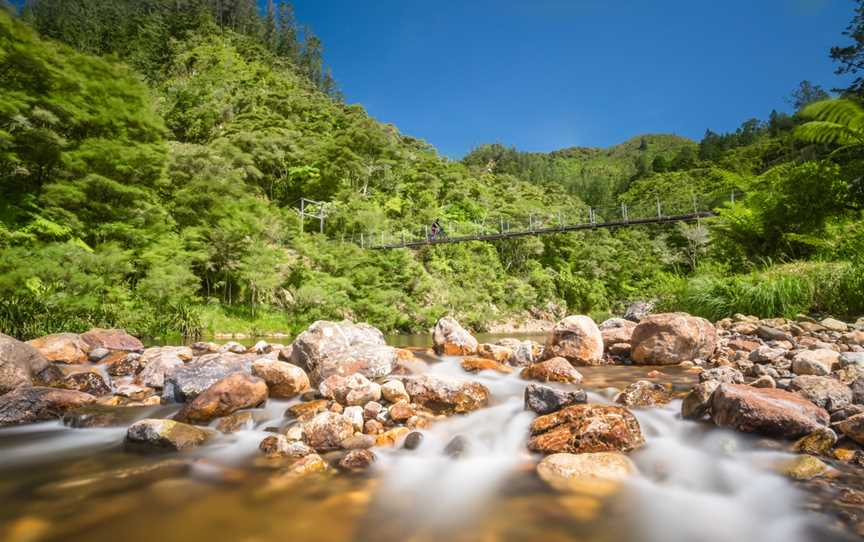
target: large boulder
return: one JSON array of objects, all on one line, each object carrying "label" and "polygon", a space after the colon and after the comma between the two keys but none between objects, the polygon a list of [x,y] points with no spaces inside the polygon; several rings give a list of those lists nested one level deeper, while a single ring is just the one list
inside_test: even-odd
[{"label": "large boulder", "polygon": [[531,436],[527,447],[532,451],[548,454],[561,452],[576,453],[619,451],[628,452],[644,444],[644,440],[639,423],[630,411],[620,406],[593,404],[586,404],[567,407],[559,411],[536,418],[530,426]]},{"label": "large boulder", "polygon": [[597,325],[590,317],[582,315],[567,316],[555,325],[550,336],[547,340],[544,354],[547,358],[562,357],[577,365],[596,365],[603,361],[604,343],[601,333]]},{"label": "large boulder", "polygon": [[583,378],[580,372],[574,368],[568,360],[560,357],[556,357],[545,361],[531,365],[522,370],[520,374],[521,378],[528,380],[535,380],[543,382],[555,382],[577,384],[581,382]]},{"label": "large boulder", "polygon": [[487,405],[489,400],[490,392],[485,386],[479,383],[460,379],[424,374],[405,378],[404,382],[406,390],[412,401],[439,413],[464,413],[476,410]]},{"label": "large boulder", "polygon": [[195,423],[205,423],[219,417],[226,416],[241,409],[256,407],[265,402],[268,396],[268,388],[263,379],[244,373],[233,373],[214,384],[194,399],[191,403],[187,403],[176,416],[177,420]]},{"label": "large boulder", "polygon": [[684,361],[699,359],[708,359],[715,352],[717,341],[717,333],[713,325],[707,320],[682,313],[664,313],[647,316],[634,329],[631,339],[631,356],[634,361],[645,364],[666,365],[678,364]]},{"label": "large boulder", "polygon": [[476,355],[478,348],[478,341],[454,319],[450,317],[444,317],[437,322],[433,331],[433,342],[435,352],[440,355]]},{"label": "large boulder", "polygon": [[791,439],[798,438],[827,426],[829,419],[828,412],[797,394],[785,390],[769,388],[756,388],[746,385],[722,384],[712,393],[710,406],[712,419],[717,426],[728,427],[744,432],[761,434],[765,436]]},{"label": "large boulder", "polygon": [[558,491],[567,492],[586,492],[590,493],[599,492],[604,493],[615,489],[620,482],[637,473],[637,469],[634,463],[625,455],[618,452],[599,452],[578,454],[558,453],[547,456],[537,465],[537,473],[542,480]]},{"label": "large boulder", "polygon": [[849,387],[831,377],[808,375],[799,375],[792,379],[788,387],[789,391],[795,392],[809,400],[816,405],[831,412],[844,408],[852,404],[853,392]]},{"label": "large boulder", "polygon": [[330,375],[348,376],[354,373],[359,373],[369,378],[381,378],[391,373],[396,365],[397,354],[396,349],[386,345],[381,331],[367,324],[355,324],[347,320],[342,322],[318,321],[314,323],[296,338],[291,346],[291,361],[296,365],[306,370],[312,385],[316,386]]},{"label": "large boulder", "polygon": [[128,428],[126,438],[126,444],[136,447],[173,450],[178,451],[199,446],[215,434],[212,430],[206,429],[167,419],[146,419],[135,423]]},{"label": "large boulder", "polygon": [[633,332],[637,325],[635,322],[621,318],[612,318],[604,321],[599,326],[604,345],[608,348],[610,345],[623,343],[630,344]]},{"label": "large boulder", "polygon": [[71,390],[59,389],[44,387],[28,387],[24,386],[16,389],[0,397],[0,427],[25,424],[61,418],[66,412],[95,402],[96,398],[89,394]]},{"label": "large boulder", "polygon": [[267,383],[270,397],[284,399],[291,398],[309,389],[310,384],[308,376],[301,368],[286,362],[267,359],[258,359],[252,365],[252,374],[262,379]]},{"label": "large boulder", "polygon": [[[136,379],[140,384],[154,388],[163,388],[166,375],[181,367],[193,358],[193,350],[188,347],[176,347],[167,346],[149,348],[142,352],[135,362],[141,368]],[[124,363],[129,365],[128,355]],[[114,366],[115,371],[119,368]]]},{"label": "large boulder", "polygon": [[[176,367],[172,370],[165,373],[162,396],[166,401],[185,402],[192,400],[220,380],[231,374],[238,373],[250,373],[255,356],[229,353],[217,353],[201,356],[193,361]],[[152,387],[158,387],[153,384],[148,384]],[[145,373],[143,370],[139,377]]]},{"label": "large boulder", "polygon": [[89,351],[98,348],[103,348],[113,351],[140,352],[144,349],[144,345],[140,340],[130,335],[123,330],[119,329],[109,329],[95,328],[81,335],[81,339],[89,346]]},{"label": "large boulder", "polygon": [[336,450],[341,448],[341,443],[354,434],[354,426],[351,420],[340,414],[327,411],[318,414],[303,425],[303,440],[311,447],[318,451]]},{"label": "large boulder", "polygon": [[90,349],[89,345],[82,339],[80,335],[73,333],[60,333],[41,337],[27,342],[41,353],[44,358],[50,362],[55,362],[73,364],[79,364],[88,361],[88,352]]},{"label": "large boulder", "polygon": [[571,405],[587,402],[587,393],[583,390],[569,391],[532,383],[526,386],[524,397],[525,409],[532,411],[540,415],[545,415]]},{"label": "large boulder", "polygon": [[34,377],[47,370],[49,366],[48,362],[38,350],[30,345],[8,336],[0,334],[0,395],[7,393],[20,386],[33,384]]}]

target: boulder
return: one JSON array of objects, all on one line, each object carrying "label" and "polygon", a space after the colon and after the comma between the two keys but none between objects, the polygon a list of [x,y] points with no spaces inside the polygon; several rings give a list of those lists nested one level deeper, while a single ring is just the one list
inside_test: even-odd
[{"label": "boulder", "polygon": [[483,385],[479,383],[460,379],[425,374],[408,377],[403,380],[407,392],[413,401],[437,413],[465,413],[487,406],[490,394],[489,390]]},{"label": "boulder", "polygon": [[101,373],[94,370],[85,370],[72,373],[66,376],[62,381],[58,387],[87,393],[98,397],[112,394],[112,389],[105,381]]},{"label": "boulder", "polygon": [[169,347],[157,347],[149,348],[142,352],[136,363],[142,367],[135,381],[147,386],[160,389],[164,387],[165,376],[171,373],[193,359],[193,351],[187,347]]},{"label": "boulder", "polygon": [[92,363],[98,363],[102,361],[110,355],[111,351],[105,348],[96,348],[89,351],[88,360]]},{"label": "boulder", "polygon": [[615,451],[630,451],[642,445],[644,440],[639,423],[630,411],[623,407],[618,406],[593,404],[570,406],[553,413],[538,417],[532,422],[530,430],[531,436],[527,447],[532,451],[548,454],[561,452],[576,453]]},{"label": "boulder", "polygon": [[260,378],[243,373],[233,373],[215,383],[184,406],[176,416],[177,420],[195,423],[206,423],[216,418],[228,415],[241,409],[256,407],[265,402],[268,396],[268,389],[266,383]]},{"label": "boulder", "polygon": [[522,370],[520,374],[521,378],[528,380],[535,380],[543,382],[556,382],[577,384],[581,383],[583,377],[579,371],[574,368],[568,360],[560,357],[556,357],[539,363],[536,363]]},{"label": "boulder", "polygon": [[624,316],[624,319],[637,323],[649,316],[654,309],[655,303],[651,301],[636,301],[629,304],[626,308]]},{"label": "boulder", "polygon": [[829,419],[828,413],[797,394],[780,389],[762,388],[732,384],[721,384],[713,394],[710,405],[712,418],[715,424],[722,427],[729,427],[743,432],[760,434],[765,436],[792,439],[800,437],[827,426]]},{"label": "boulder", "polygon": [[561,357],[577,365],[595,365],[601,363],[603,359],[604,345],[603,339],[599,329],[596,324],[590,317],[582,315],[567,316],[555,325],[545,347],[544,354],[548,358]]},{"label": "boulder", "polygon": [[507,374],[511,373],[513,369],[509,366],[495,360],[481,357],[465,357],[460,362],[461,367],[467,372],[474,373],[487,370]]},{"label": "boulder", "polygon": [[604,492],[614,489],[620,482],[637,473],[637,469],[634,463],[625,455],[618,452],[597,452],[576,454],[566,453],[557,453],[544,457],[537,466],[537,472],[540,478],[554,489],[563,492]]},{"label": "boulder", "polygon": [[507,363],[513,354],[512,348],[496,344],[483,343],[478,345],[477,354],[479,357],[496,361],[500,363]]},{"label": "boulder", "polygon": [[32,346],[49,362],[54,362],[72,364],[79,364],[88,361],[88,352],[90,349],[89,345],[82,339],[80,335],[73,333],[59,333],[38,338],[27,342]]},{"label": "boulder", "polygon": [[439,355],[476,355],[478,348],[478,341],[454,319],[450,317],[444,317],[437,322],[433,331],[433,342],[435,352]]},{"label": "boulder", "polygon": [[319,387],[319,391],[322,396],[332,399],[343,405],[350,406],[356,405],[362,406],[371,401],[378,401],[381,397],[381,385],[371,381],[361,374],[358,373],[345,377],[338,375],[332,375],[323,381]]},{"label": "boulder", "polygon": [[581,403],[587,402],[587,393],[583,390],[569,391],[561,390],[551,387],[532,383],[526,386],[524,397],[525,409],[532,411],[540,415],[548,414],[559,410],[565,407]]},{"label": "boulder", "polygon": [[405,402],[398,402],[389,407],[388,412],[390,419],[397,423],[403,423],[417,414],[417,407],[411,403]]},{"label": "boulder", "polygon": [[405,401],[411,401],[403,383],[398,380],[391,380],[381,386],[381,392],[384,399],[389,402],[394,403],[404,400]]},{"label": "boulder", "polygon": [[819,323],[825,328],[832,331],[839,332],[846,332],[848,329],[848,325],[843,322],[833,318],[826,318]]},{"label": "boulder", "polygon": [[714,392],[721,383],[715,380],[710,380],[698,384],[693,388],[683,400],[681,414],[683,419],[692,419],[697,420],[701,419],[710,412],[711,398]]},{"label": "boulder", "polygon": [[792,379],[788,389],[790,391],[795,392],[809,400],[816,405],[831,412],[844,408],[852,404],[853,392],[849,387],[831,377],[808,375],[799,375]]},{"label": "boulder", "polygon": [[104,348],[113,351],[139,352],[144,350],[144,345],[140,340],[130,335],[123,330],[119,329],[107,329],[95,328],[81,335],[81,339],[89,346],[89,350],[100,348]]},{"label": "boulder", "polygon": [[0,427],[33,423],[61,418],[66,412],[95,402],[96,398],[91,395],[77,391],[44,387],[36,387],[22,386],[0,397]]},{"label": "boulder", "polygon": [[286,362],[266,359],[259,359],[252,363],[251,370],[253,375],[263,379],[268,386],[270,398],[288,399],[308,390],[310,385],[308,377],[304,371],[299,367]]},{"label": "boulder", "polygon": [[0,395],[7,393],[22,385],[32,385],[35,377],[48,369],[49,365],[47,361],[37,349],[30,345],[8,336],[0,334]]},{"label": "boulder", "polygon": [[716,349],[717,337],[716,330],[712,324],[703,318],[695,317],[682,313],[665,313],[652,315],[645,318],[634,329],[631,340],[631,356],[634,361],[645,364],[668,365],[677,364],[683,361],[699,359],[709,359]]},{"label": "boulder", "polygon": [[699,382],[705,382],[713,380],[721,383],[740,384],[744,384],[744,375],[738,370],[730,366],[720,366],[703,371],[699,375]]},{"label": "boulder", "polygon": [[197,427],[176,421],[164,419],[146,419],[135,423],[128,428],[126,436],[126,443],[131,446],[161,449],[167,449],[179,451],[196,447],[202,444],[215,433],[211,430]]},{"label": "boulder", "polygon": [[764,364],[771,364],[786,357],[787,351],[783,349],[771,347],[771,346],[764,345],[759,347],[751,352],[748,357],[749,360],[755,363]]},{"label": "boulder", "polygon": [[[251,367],[255,356],[232,354],[234,353],[217,353],[204,355],[190,362],[177,367],[164,375],[164,384],[162,398],[169,402],[184,402],[191,401],[221,379],[231,374],[238,373],[251,373]],[[146,371],[142,371],[140,378]],[[157,386],[150,384],[152,388]]]},{"label": "boulder", "polygon": [[318,451],[336,450],[341,448],[341,443],[350,437],[354,434],[354,428],[352,422],[340,414],[328,411],[320,413],[303,425],[303,438],[306,443],[313,448]]},{"label": "boulder", "polygon": [[359,373],[371,379],[384,377],[390,374],[396,366],[397,354],[396,349],[386,345],[383,335],[379,330],[366,324],[355,324],[347,320],[342,322],[317,321],[297,337],[291,346],[291,362],[307,371],[310,381],[315,386],[331,375],[347,376],[355,373]]},{"label": "boulder", "polygon": [[670,392],[661,384],[645,380],[639,380],[630,384],[620,393],[615,397],[614,401],[625,406],[633,408],[645,408],[659,406],[670,402],[672,398]]},{"label": "boulder", "polygon": [[[132,352],[133,353],[116,352],[105,357],[102,361],[102,365],[108,374],[116,377],[137,375],[144,367],[141,362],[141,354]],[[158,371],[157,376],[160,389],[161,388],[164,376],[164,371]],[[145,380],[154,381],[153,377],[139,378],[139,383]]]},{"label": "boulder", "polygon": [[805,350],[798,353],[793,357],[792,364],[792,371],[797,375],[806,375],[825,376],[830,374],[833,368],[834,364],[838,362],[840,357],[839,353],[828,349],[817,349],[813,350]]},{"label": "boulder", "polygon": [[529,340],[521,341],[517,339],[507,338],[498,341],[496,344],[509,349],[511,354],[507,361],[508,364],[515,367],[524,367],[534,363],[542,359],[544,355],[544,346],[533,341]]},{"label": "boulder", "polygon": [[259,445],[259,449],[269,458],[283,458],[298,459],[315,453],[314,449],[303,442],[297,441],[289,441],[284,435],[271,435],[263,439]]},{"label": "boulder", "polygon": [[367,449],[356,449],[348,452],[339,462],[339,467],[344,470],[355,472],[365,471],[370,468],[377,458],[374,453]]},{"label": "boulder", "polygon": [[849,417],[836,424],[835,427],[847,437],[859,444],[864,445],[864,413],[860,413]]},{"label": "boulder", "polygon": [[604,345],[608,348],[610,345],[623,343],[630,344],[633,332],[637,324],[635,322],[621,318],[612,318],[604,321],[599,327]]},{"label": "boulder", "polygon": [[803,453],[817,455],[829,455],[831,451],[838,439],[836,434],[832,429],[825,428],[814,432],[807,435],[798,440],[793,446],[793,450],[798,453]]}]

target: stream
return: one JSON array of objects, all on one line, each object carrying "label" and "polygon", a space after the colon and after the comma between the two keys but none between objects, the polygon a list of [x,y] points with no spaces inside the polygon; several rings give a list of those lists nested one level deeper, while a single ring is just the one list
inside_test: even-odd
[{"label": "stream", "polygon": [[[270,401],[255,413],[253,425],[189,452],[156,455],[127,452],[122,445],[126,428],[75,429],[51,422],[0,430],[0,531],[5,542],[67,541],[186,542],[193,540],[254,542],[271,540],[340,541],[454,540],[459,541],[725,541],[800,542],[854,539],[835,530],[836,518],[819,510],[833,506],[830,491],[808,491],[772,471],[773,464],[792,457],[782,445],[679,419],[680,399],[660,409],[634,410],[647,440],[646,445],[630,455],[641,472],[614,494],[559,494],[546,487],[533,473],[537,458],[526,450],[527,431],[534,414],[523,410],[524,381],[515,376],[485,371],[471,377],[492,390],[492,406],[464,416],[456,416],[429,427],[418,450],[375,448],[378,460],[368,475],[312,476],[283,487],[268,483],[273,472],[258,450],[258,443],[275,427],[285,427],[284,411],[295,401]],[[609,402],[615,389],[645,376],[653,367],[580,367],[590,402]],[[695,381],[695,375],[673,366],[658,379],[680,394]],[[464,377],[456,358],[429,358],[428,372]],[[135,409],[130,420],[172,414],[176,405]],[[462,442],[456,458],[446,452],[455,436]]]}]

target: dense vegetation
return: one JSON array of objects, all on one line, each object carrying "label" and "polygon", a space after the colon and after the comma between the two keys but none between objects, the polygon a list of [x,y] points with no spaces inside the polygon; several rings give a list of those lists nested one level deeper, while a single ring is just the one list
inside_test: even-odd
[{"label": "dense vegetation", "polygon": [[[249,0],[31,0],[20,17],[0,12],[0,331],[21,336],[114,324],[144,335],[206,331],[292,331],[318,318],[356,318],[392,331],[422,330],[448,312],[477,328],[515,316],[614,311],[634,298],[655,297],[666,305],[716,317],[739,310],[767,315],[800,311],[864,312],[861,256],[864,245],[860,86],[853,86],[842,100],[823,102],[825,91],[804,82],[794,95],[795,115],[772,112],[766,122],[751,119],[729,135],[708,132],[700,143],[669,135],[643,135],[610,149],[571,148],[549,154],[523,153],[499,145],[481,146],[459,162],[447,161],[427,144],[371,119],[360,106],[344,104],[321,61],[322,45],[310,30],[298,26],[288,2],[270,2],[262,15]],[[678,193],[686,205],[694,192],[718,205],[734,190],[747,196],[725,205],[712,224],[560,235],[497,242],[447,245],[415,251],[368,251],[342,239],[375,231],[415,230],[437,218],[457,226],[610,207]],[[302,230],[295,204],[302,197],[327,202],[325,235]],[[861,44],[845,52],[843,70],[861,69]]]}]

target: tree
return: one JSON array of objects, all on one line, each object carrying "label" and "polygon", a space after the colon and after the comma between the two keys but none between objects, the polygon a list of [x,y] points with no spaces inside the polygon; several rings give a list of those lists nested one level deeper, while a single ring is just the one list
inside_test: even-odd
[{"label": "tree", "polygon": [[807,80],[803,80],[795,90],[791,94],[787,101],[792,104],[796,111],[800,111],[809,104],[830,98],[830,95],[820,86],[814,84]]},{"label": "tree", "polygon": [[320,87],[322,83],[322,44],[320,39],[314,34],[310,28],[306,27],[304,30],[304,41],[300,59],[300,66],[303,72],[315,85]]},{"label": "tree", "polygon": [[692,147],[687,146],[682,148],[673,160],[670,166],[670,170],[677,170],[680,171],[689,169],[696,165],[696,155]]},{"label": "tree", "polygon": [[297,33],[297,27],[292,4],[288,1],[280,0],[278,11],[278,34],[277,53],[295,63],[298,61],[298,57],[299,47]]},{"label": "tree", "polygon": [[267,48],[272,51],[276,51],[278,46],[278,33],[276,21],[276,8],[273,0],[268,0],[267,3],[265,19],[263,24],[264,30],[264,43]]},{"label": "tree", "polygon": [[669,167],[668,161],[663,155],[659,155],[654,158],[652,165],[652,170],[655,172],[660,173],[668,171]]},{"label": "tree", "polygon": [[850,37],[854,42],[850,45],[831,47],[830,55],[833,60],[840,64],[834,72],[841,75],[846,74],[858,75],[851,85],[845,91],[859,96],[864,96],[864,77],[857,74],[864,72],[864,0],[858,0],[858,5],[855,9],[853,18],[842,35]]}]

